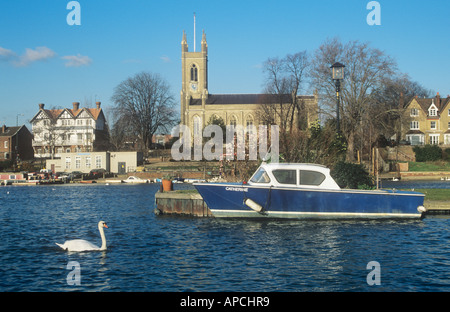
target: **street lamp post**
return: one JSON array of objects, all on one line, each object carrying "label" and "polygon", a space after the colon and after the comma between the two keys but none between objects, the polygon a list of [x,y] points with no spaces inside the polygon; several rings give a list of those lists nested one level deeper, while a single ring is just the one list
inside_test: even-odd
[{"label": "street lamp post", "polygon": [[337,123],[336,128],[338,135],[340,132],[340,119],[339,115],[340,97],[340,87],[341,81],[345,78],[344,67],[346,66],[338,62],[336,62],[331,66],[332,70],[332,79],[334,80],[336,89],[336,113]]}]

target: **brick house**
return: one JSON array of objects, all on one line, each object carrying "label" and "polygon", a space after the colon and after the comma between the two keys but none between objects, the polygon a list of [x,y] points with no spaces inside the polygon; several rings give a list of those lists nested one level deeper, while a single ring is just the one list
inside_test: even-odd
[{"label": "brick house", "polygon": [[33,150],[32,145],[32,135],[29,131],[26,126],[7,127],[6,125],[2,125],[0,132],[0,161],[30,160],[34,158]]}]

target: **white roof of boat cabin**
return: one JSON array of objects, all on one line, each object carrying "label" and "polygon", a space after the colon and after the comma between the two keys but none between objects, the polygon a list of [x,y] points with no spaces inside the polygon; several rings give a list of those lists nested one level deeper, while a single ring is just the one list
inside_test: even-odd
[{"label": "white roof of boat cabin", "polygon": [[[324,180],[318,185],[313,184],[311,185],[301,183],[302,188],[328,189],[339,190],[340,188],[331,176],[329,168],[325,166],[317,164],[303,163],[263,163],[259,166],[267,171],[268,171],[269,175],[273,175],[273,170],[280,169],[306,170],[319,172],[324,175]],[[276,178],[268,182],[248,182],[252,185],[261,185],[266,184],[282,186],[286,186],[286,183],[279,183]]]},{"label": "white roof of boat cabin", "polygon": [[300,169],[304,169],[302,170],[309,169],[315,169],[319,171],[325,171],[323,170],[329,171],[330,169],[324,165],[308,163],[262,163],[261,166],[273,168],[279,168]]}]

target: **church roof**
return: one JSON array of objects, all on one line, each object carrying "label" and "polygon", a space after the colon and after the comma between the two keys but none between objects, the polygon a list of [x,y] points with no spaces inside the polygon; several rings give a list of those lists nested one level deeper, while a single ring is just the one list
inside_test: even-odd
[{"label": "church roof", "polygon": [[[253,104],[276,103],[280,103],[280,96],[275,94],[210,94],[207,99],[206,102],[207,105],[216,105],[239,104]],[[281,101],[285,103],[291,101],[291,97],[289,94],[281,95]],[[200,99],[191,99],[191,105],[202,105],[202,100]],[[313,99],[315,96],[300,96],[300,98],[309,99]]]}]

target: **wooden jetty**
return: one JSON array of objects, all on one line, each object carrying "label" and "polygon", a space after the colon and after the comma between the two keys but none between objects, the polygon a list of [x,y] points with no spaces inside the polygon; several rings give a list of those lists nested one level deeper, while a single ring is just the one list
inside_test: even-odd
[{"label": "wooden jetty", "polygon": [[424,205],[426,209],[425,218],[426,216],[441,215],[450,215],[450,201],[429,201],[425,200]]},{"label": "wooden jetty", "polygon": [[191,216],[200,217],[212,217],[211,211],[209,209],[200,194],[193,192],[176,192],[178,191],[164,192],[158,191],[155,195],[155,199],[156,205],[155,212],[156,214],[179,215]]}]

